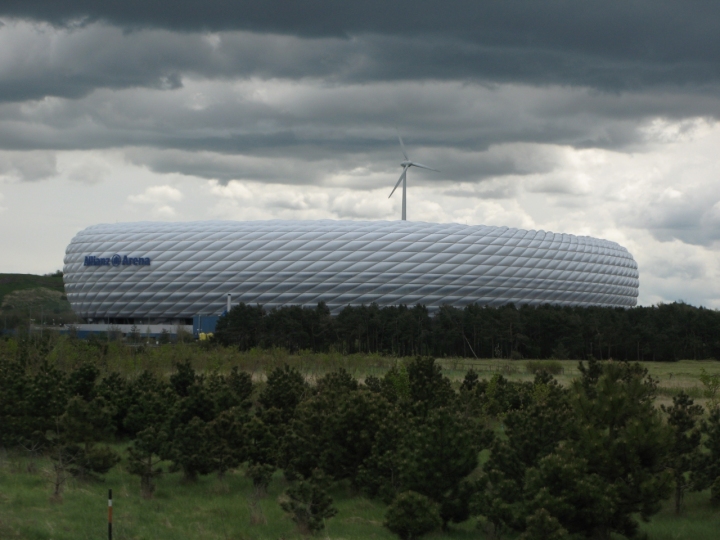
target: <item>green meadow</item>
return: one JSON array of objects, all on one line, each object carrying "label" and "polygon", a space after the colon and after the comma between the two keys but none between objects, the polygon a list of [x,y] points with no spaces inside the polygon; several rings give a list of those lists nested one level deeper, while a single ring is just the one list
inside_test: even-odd
[{"label": "green meadow", "polygon": [[[27,456],[5,453],[0,458],[0,537],[4,540],[91,540],[107,538],[107,490],[113,488],[114,512],[113,538],[117,540],[287,540],[304,538],[280,508],[277,500],[289,485],[280,471],[275,474],[266,495],[256,500],[251,481],[240,470],[235,470],[220,479],[215,475],[202,477],[194,484],[183,484],[180,473],[166,473],[159,479],[154,497],[148,501],[141,497],[138,478],[127,473],[122,464],[115,467],[100,482],[70,479],[59,502],[51,498],[51,462],[44,458],[31,459]],[[339,513],[326,522],[326,529],[316,536],[335,540],[394,539],[398,538],[382,526],[386,505],[379,500],[365,498],[351,492],[346,485],[338,485],[330,491]],[[651,540],[717,540],[720,529],[720,509],[710,507],[708,492],[687,494],[684,514],[676,516],[671,501],[667,501],[663,510],[642,527]],[[491,539],[475,519],[459,525],[451,525],[450,531],[428,534],[426,539]]]}]

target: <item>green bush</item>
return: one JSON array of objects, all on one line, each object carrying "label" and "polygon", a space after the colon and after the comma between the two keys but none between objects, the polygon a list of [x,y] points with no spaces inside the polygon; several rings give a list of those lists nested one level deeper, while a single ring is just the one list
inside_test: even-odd
[{"label": "green bush", "polygon": [[440,527],[443,523],[440,514],[439,505],[428,498],[413,491],[407,491],[397,496],[387,511],[384,526],[404,540],[413,540]]},{"label": "green bush", "polygon": [[720,477],[717,477],[713,483],[711,487],[711,497],[710,499],[712,506],[716,507],[720,506]]},{"label": "green bush", "polygon": [[325,528],[325,520],[337,514],[337,510],[333,505],[333,499],[325,492],[326,481],[321,472],[315,471],[311,479],[300,482],[286,490],[284,498],[280,500],[280,506],[293,520],[302,534],[313,534]]},{"label": "green bush", "polygon": [[560,540],[568,537],[567,531],[560,525],[559,521],[555,518],[544,508],[540,508],[532,515],[526,518],[527,528],[525,532],[520,536],[520,540]]},{"label": "green bush", "polygon": [[563,373],[564,369],[560,361],[546,360],[541,361],[537,360],[535,361],[528,361],[526,364],[526,371],[532,374],[536,374],[544,371],[550,374],[555,375]]}]

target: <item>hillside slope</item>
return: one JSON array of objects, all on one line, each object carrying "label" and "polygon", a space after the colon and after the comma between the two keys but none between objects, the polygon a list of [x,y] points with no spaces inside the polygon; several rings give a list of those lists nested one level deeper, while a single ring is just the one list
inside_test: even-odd
[{"label": "hillside slope", "polygon": [[0,328],[14,328],[21,325],[26,325],[30,319],[34,319],[35,323],[56,324],[76,322],[76,318],[65,295],[62,275],[56,274],[43,276],[28,274],[0,274],[0,324]]}]

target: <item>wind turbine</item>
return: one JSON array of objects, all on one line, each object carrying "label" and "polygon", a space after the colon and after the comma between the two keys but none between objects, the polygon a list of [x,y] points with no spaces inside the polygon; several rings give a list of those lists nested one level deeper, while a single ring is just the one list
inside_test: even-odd
[{"label": "wind turbine", "polygon": [[402,220],[406,220],[406,177],[408,169],[413,166],[437,172],[439,171],[418,163],[410,161],[401,137],[399,135],[398,137],[405,160],[400,164],[403,168],[403,170],[398,181],[389,196],[389,198],[391,197],[402,181]]}]

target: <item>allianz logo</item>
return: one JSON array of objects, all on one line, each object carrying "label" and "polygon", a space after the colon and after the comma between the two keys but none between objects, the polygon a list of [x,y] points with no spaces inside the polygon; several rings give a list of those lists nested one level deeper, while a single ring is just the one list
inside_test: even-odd
[{"label": "allianz logo", "polygon": [[124,256],[117,254],[108,257],[85,256],[83,266],[111,266],[115,267],[124,266],[150,266],[152,260],[148,257],[135,257],[124,255]]}]

